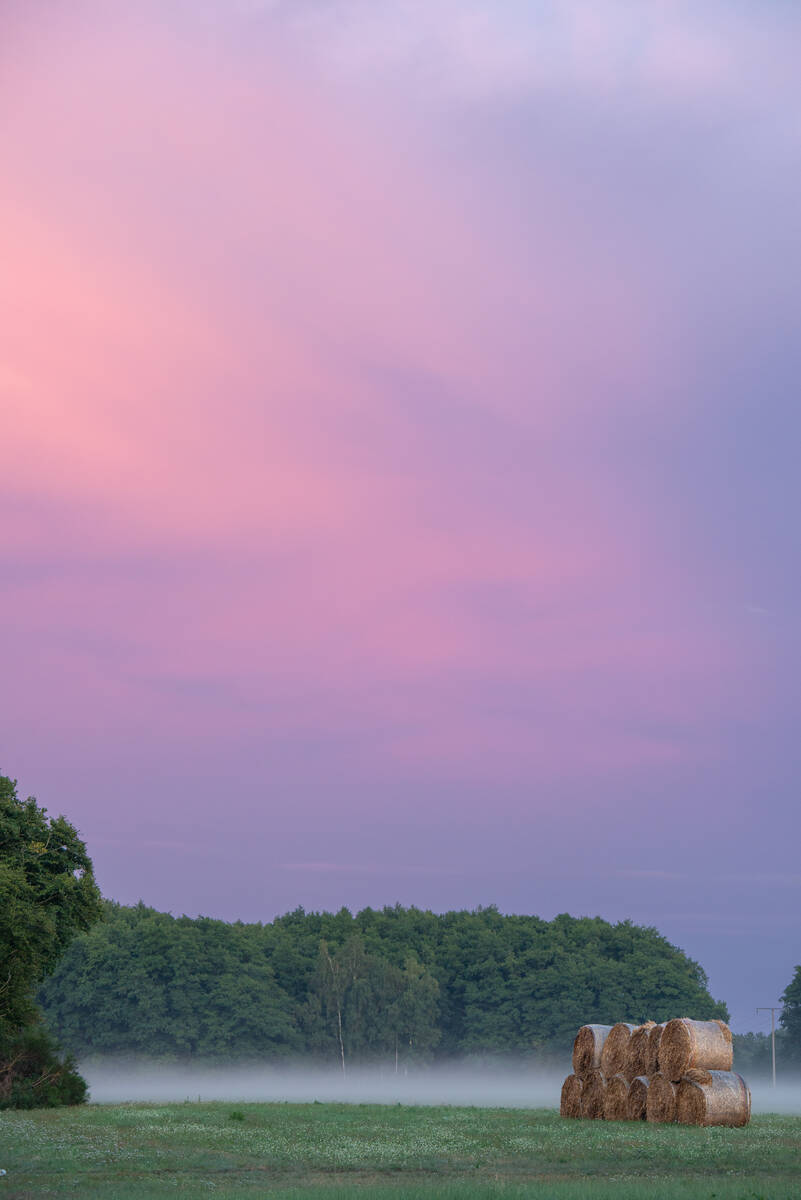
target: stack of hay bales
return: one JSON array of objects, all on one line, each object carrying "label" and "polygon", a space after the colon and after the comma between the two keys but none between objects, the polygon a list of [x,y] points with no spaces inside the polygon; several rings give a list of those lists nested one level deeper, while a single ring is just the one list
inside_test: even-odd
[{"label": "stack of hay bales", "polygon": [[642,1120],[700,1125],[745,1126],[750,1119],[751,1094],[742,1077],[732,1071],[733,1060],[732,1035],[723,1021],[698,1021],[679,1017],[660,1025],[650,1021],[641,1024],[585,1025],[578,1031],[573,1048],[573,1073],[563,1082],[560,1111],[564,1117],[616,1120]]}]

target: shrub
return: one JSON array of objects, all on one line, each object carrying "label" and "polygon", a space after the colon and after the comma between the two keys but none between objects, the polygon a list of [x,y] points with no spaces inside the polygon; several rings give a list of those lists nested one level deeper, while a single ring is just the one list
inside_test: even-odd
[{"label": "shrub", "polygon": [[33,1024],[0,1039],[0,1109],[27,1109],[84,1103],[87,1097],[87,1085],[76,1069],[72,1055],[63,1055],[54,1039],[41,1024]]}]

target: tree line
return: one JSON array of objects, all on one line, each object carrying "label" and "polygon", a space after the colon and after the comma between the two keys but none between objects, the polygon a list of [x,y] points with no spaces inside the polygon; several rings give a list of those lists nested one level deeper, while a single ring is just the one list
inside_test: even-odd
[{"label": "tree line", "polygon": [[663,1019],[687,1012],[699,1018],[728,1017],[725,1005],[711,998],[704,970],[652,928],[563,914],[550,921],[526,915],[503,915],[494,907],[441,914],[398,906],[336,913],[295,911],[266,924],[171,916],[140,904],[130,907],[106,902],[103,921],[76,937],[40,990],[39,999],[48,1022],[64,1046],[78,1055],[123,1054],[214,1059],[311,1057],[347,1065],[377,1061],[400,1065],[460,1055],[565,1056],[578,1026],[588,1021]]},{"label": "tree line", "polygon": [[[131,908],[101,899],[84,844],[65,817],[50,818],[33,798],[19,799],[13,779],[0,777],[0,1108],[79,1102],[87,1092],[71,1055],[133,1054],[165,1059],[278,1060],[300,1057],[337,1062],[346,1072],[349,1064],[394,1062],[395,1067],[454,1056],[566,1057],[578,1025],[690,1014],[698,1018],[727,1017],[725,1005],[712,999],[703,969],[651,928],[563,914],[548,922],[534,916],[503,915],[494,907],[441,914],[399,906],[333,913],[294,911],[265,925],[171,916],[140,904]],[[801,1059],[801,965],[784,993],[776,1055],[781,1067],[798,1067]],[[737,1037],[738,1066],[754,1073],[767,1070],[771,1042],[761,1034]]]}]

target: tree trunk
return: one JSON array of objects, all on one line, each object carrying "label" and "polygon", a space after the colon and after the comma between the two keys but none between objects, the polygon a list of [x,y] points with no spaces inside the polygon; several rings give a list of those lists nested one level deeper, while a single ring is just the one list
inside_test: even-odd
[{"label": "tree trunk", "polygon": [[346,1076],[346,1067],[342,1025],[341,1007],[339,1004],[337,1007],[338,1031],[338,1035],[341,1059],[342,1073],[344,1079]]}]

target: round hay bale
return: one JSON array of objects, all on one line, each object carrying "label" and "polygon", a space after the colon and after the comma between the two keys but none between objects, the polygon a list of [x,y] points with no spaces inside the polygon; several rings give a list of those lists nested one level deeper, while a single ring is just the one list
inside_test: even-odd
[{"label": "round hay bale", "polygon": [[621,1022],[614,1025],[606,1037],[601,1053],[601,1070],[606,1078],[610,1079],[615,1075],[624,1071],[628,1046],[631,1035],[638,1026]]},{"label": "round hay bale", "polygon": [[648,1059],[645,1073],[650,1077],[656,1074],[659,1070],[658,1063],[658,1055],[662,1032],[664,1028],[664,1024],[658,1024],[649,1031],[648,1048]]},{"label": "round hay bale", "polygon": [[733,1060],[732,1036],[728,1026],[722,1021],[695,1021],[688,1018],[677,1018],[666,1023],[659,1044],[658,1064],[660,1072],[676,1083],[691,1069],[698,1068],[730,1072]]},{"label": "round hay bale", "polygon": [[560,1110],[560,1116],[570,1118],[580,1118],[581,1114],[581,1105],[582,1081],[578,1075],[572,1074],[565,1079],[561,1089]]},{"label": "round hay bale", "polygon": [[691,1082],[703,1084],[708,1084],[713,1082],[713,1077],[712,1073],[706,1070],[698,1068],[691,1068],[683,1078]]},{"label": "round hay bale", "polygon": [[597,1070],[584,1077],[581,1095],[581,1116],[590,1119],[602,1119],[604,1115],[604,1107],[606,1088],[606,1081],[601,1071]]},{"label": "round hay bale", "polygon": [[694,1078],[684,1077],[677,1087],[677,1120],[683,1124],[702,1126],[722,1126],[741,1127],[749,1123],[751,1112],[751,1092],[740,1075],[729,1071],[713,1070],[702,1074],[708,1075],[710,1082],[703,1082]]},{"label": "round hay bale", "polygon": [[648,1074],[649,1038],[651,1030],[656,1027],[654,1022],[649,1021],[635,1028],[631,1035],[627,1046],[625,1064],[622,1072],[626,1077],[630,1081],[639,1075]]},{"label": "round hay bale", "polygon": [[604,1120],[628,1120],[629,1081],[623,1074],[617,1074],[607,1082],[604,1104]]},{"label": "round hay bale", "polygon": [[649,1082],[648,1078],[642,1075],[635,1078],[629,1086],[628,1099],[628,1120],[645,1120]]},{"label": "round hay bale", "polygon": [[574,1073],[583,1077],[600,1068],[602,1049],[607,1036],[612,1029],[611,1025],[590,1024],[582,1026],[579,1030],[574,1041],[572,1061]]},{"label": "round hay bale", "polygon": [[671,1123],[676,1121],[676,1085],[660,1072],[650,1078],[648,1089],[646,1105],[646,1117],[649,1122]]}]

